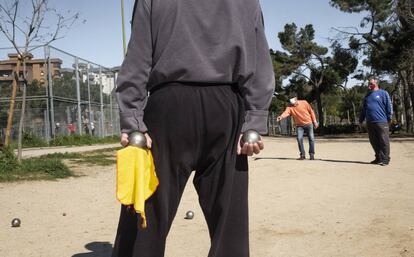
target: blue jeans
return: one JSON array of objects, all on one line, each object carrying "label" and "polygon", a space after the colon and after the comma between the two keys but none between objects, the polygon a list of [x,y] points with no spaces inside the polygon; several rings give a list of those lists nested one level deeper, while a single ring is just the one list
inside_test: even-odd
[{"label": "blue jeans", "polygon": [[309,141],[309,154],[312,155],[315,153],[315,140],[314,133],[313,124],[308,124],[310,125],[298,126],[297,127],[297,137],[298,145],[300,153],[300,156],[304,157],[306,156],[304,146],[303,140],[304,136],[304,132],[306,131],[308,135]]}]

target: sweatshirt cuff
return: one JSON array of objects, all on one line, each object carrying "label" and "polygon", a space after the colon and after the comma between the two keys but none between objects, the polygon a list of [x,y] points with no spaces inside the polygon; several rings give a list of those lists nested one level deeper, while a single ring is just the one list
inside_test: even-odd
[{"label": "sweatshirt cuff", "polygon": [[248,130],[254,130],[258,132],[258,133],[262,135],[266,135],[268,132],[268,111],[258,110],[248,110],[250,111],[246,111],[245,120],[244,124],[243,124],[241,132],[243,133]]},{"label": "sweatshirt cuff", "polygon": [[143,120],[144,113],[145,112],[141,111],[136,110],[138,111],[126,112],[120,112],[120,119],[121,133],[128,133],[128,134],[132,132],[137,131],[144,133],[148,130]]}]

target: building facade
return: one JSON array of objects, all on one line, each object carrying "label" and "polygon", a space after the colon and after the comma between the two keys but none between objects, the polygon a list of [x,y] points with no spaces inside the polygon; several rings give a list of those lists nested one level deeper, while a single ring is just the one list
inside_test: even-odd
[{"label": "building facade", "polygon": [[[47,81],[48,76],[47,63],[47,59],[34,59],[32,54],[26,54],[26,61],[27,79],[30,84],[33,80],[37,80],[43,86]],[[0,60],[0,82],[13,82],[13,72],[16,68],[18,60],[18,55],[14,53],[12,54],[8,54],[8,60]],[[52,78],[60,78],[60,71],[62,63],[62,59],[54,58],[50,60],[51,66],[51,70]],[[19,76],[22,77],[21,75],[23,71],[23,67],[21,64],[19,72]]]}]

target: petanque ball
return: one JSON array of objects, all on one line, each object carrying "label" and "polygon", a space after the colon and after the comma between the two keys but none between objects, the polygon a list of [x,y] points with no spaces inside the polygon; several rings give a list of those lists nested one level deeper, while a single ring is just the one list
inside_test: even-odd
[{"label": "petanque ball", "polygon": [[140,132],[133,132],[128,136],[129,144],[127,145],[132,146],[140,147],[142,148],[147,146],[147,142],[146,138],[144,134]]},{"label": "petanque ball", "polygon": [[194,218],[194,212],[192,211],[187,211],[186,214],[185,220],[186,219],[190,220]]},{"label": "petanque ball", "polygon": [[254,130],[247,130],[247,131],[243,133],[242,140],[242,144],[247,143],[255,143],[259,141],[261,137],[260,137],[259,133]]},{"label": "petanque ball", "polygon": [[18,218],[14,218],[11,223],[11,226],[14,227],[20,227],[21,223],[21,220]]}]

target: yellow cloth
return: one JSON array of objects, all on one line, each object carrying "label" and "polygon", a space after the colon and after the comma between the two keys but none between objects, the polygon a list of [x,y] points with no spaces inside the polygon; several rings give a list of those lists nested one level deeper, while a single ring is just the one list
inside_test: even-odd
[{"label": "yellow cloth", "polygon": [[124,205],[133,205],[135,211],[141,215],[143,221],[142,225],[143,229],[147,227],[145,212],[145,202],[156,190],[159,184],[158,178],[157,178],[152,154],[150,150],[145,149],[132,146],[129,146],[118,151],[117,152],[117,188],[116,192],[118,200]]}]

